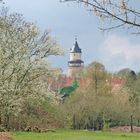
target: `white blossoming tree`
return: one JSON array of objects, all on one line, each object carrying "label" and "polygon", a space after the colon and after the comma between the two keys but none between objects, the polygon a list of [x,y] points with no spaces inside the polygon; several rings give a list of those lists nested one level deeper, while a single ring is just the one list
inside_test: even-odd
[{"label": "white blossoming tree", "polygon": [[[8,127],[9,121],[9,117],[12,115],[17,115],[21,110],[22,106],[26,100],[31,100],[35,98],[41,99],[45,98],[47,94],[45,90],[47,85],[41,81],[41,76],[46,76],[52,73],[50,68],[47,62],[47,57],[51,55],[57,55],[62,54],[62,51],[55,41],[50,37],[49,32],[45,31],[42,35],[39,30],[35,24],[28,22],[26,22],[21,14],[9,14],[7,9],[3,8],[0,12],[0,123],[4,122],[5,126]],[[55,71],[57,70],[52,70]]]}]

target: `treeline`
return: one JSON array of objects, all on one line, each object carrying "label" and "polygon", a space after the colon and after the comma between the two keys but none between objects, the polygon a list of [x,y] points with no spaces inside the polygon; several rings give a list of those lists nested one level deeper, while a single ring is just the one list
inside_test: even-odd
[{"label": "treeline", "polygon": [[[133,126],[140,126],[140,85],[139,87],[140,79],[140,75],[138,72],[137,74],[133,71],[129,69],[124,69],[119,72],[115,74],[111,74],[106,71],[104,66],[98,62],[94,62],[88,66],[85,70],[83,76],[84,78],[88,80],[90,79],[90,82],[86,82],[89,84],[82,87],[81,87],[74,93],[68,98],[62,106],[64,112],[67,112],[66,117],[70,127],[74,129],[84,129],[103,130],[107,128],[118,126],[131,126],[131,130],[133,133]],[[113,83],[114,79],[116,83]],[[119,79],[120,83],[118,83]]]},{"label": "treeline", "polygon": [[[47,58],[51,55],[59,55],[63,53],[62,49],[57,45],[56,41],[51,38],[50,34],[46,31],[42,34],[34,23],[27,22],[21,14],[10,14],[5,8],[0,11],[0,131],[11,130],[27,130],[27,128],[49,129],[56,128],[88,129],[98,130],[102,130],[110,127],[127,125],[131,126],[131,131],[133,131],[133,126],[140,126],[140,102],[139,104],[140,96],[140,73],[136,73],[128,69],[122,70],[116,74],[112,74],[106,71],[105,67],[101,64],[97,62],[92,63],[83,70],[82,77],[84,80],[84,85],[80,87],[80,82],[78,89],[70,95],[63,98],[59,95],[58,89],[54,91],[49,88],[53,84],[51,80],[47,80],[51,77],[55,77],[58,84],[62,74],[58,69],[52,68],[49,66]],[[122,81],[118,87],[112,83],[113,79],[118,79]]]}]

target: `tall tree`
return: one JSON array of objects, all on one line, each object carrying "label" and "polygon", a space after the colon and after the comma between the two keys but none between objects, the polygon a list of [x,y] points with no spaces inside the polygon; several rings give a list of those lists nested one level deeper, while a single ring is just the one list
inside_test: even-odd
[{"label": "tall tree", "polygon": [[94,88],[92,89],[96,91],[95,92],[97,95],[100,91],[98,90],[104,89],[102,88],[107,87],[106,82],[107,84],[108,77],[109,79],[107,71],[105,69],[104,65],[101,64],[101,63],[94,61],[96,62],[92,62],[91,65],[90,63],[86,69],[87,73],[87,75],[91,80],[92,82],[91,83],[92,85],[90,86]]},{"label": "tall tree", "polygon": [[25,21],[21,14],[9,14],[7,9],[3,8],[0,12],[0,115],[5,121],[6,128],[8,125],[10,115],[17,115],[21,111],[21,107],[25,100],[36,98],[44,98],[47,91],[42,91],[46,85],[39,79],[43,75],[50,75],[51,71],[50,67],[48,65],[47,58],[51,55],[58,55],[63,53],[60,48],[54,40],[50,36],[48,31],[45,31],[42,35],[39,31],[39,28],[34,24],[30,22]]}]

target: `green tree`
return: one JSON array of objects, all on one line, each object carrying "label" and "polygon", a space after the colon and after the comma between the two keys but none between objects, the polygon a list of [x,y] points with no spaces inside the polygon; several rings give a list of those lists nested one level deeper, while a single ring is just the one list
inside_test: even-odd
[{"label": "green tree", "polygon": [[109,104],[109,100],[110,96],[112,96],[110,92],[111,88],[109,83],[107,82],[107,78],[109,78],[109,77],[103,65],[97,62],[93,62],[86,68],[84,78],[90,81],[89,85],[84,87],[79,87],[79,89],[74,94],[69,97],[64,104],[64,111],[68,112],[67,113],[67,115],[71,122],[72,128],[77,129],[90,129],[99,130],[103,129],[104,125],[104,121],[106,120],[107,109]]},{"label": "green tree", "polygon": [[132,110],[131,115],[130,113],[130,118],[131,132],[133,132],[133,121],[134,117],[139,116],[139,100],[140,96],[139,89],[140,91],[139,86],[139,75],[138,77],[134,71],[130,71],[128,75],[127,74],[126,86],[128,90],[129,96],[129,100]]},{"label": "green tree", "polygon": [[[94,61],[96,62],[92,62],[91,65],[90,63],[86,69],[87,76],[91,79],[92,82],[91,83],[92,85],[90,86],[94,88],[92,89],[95,90],[95,93],[98,94],[100,93],[101,89],[103,89],[105,85],[105,89],[107,87],[109,80],[109,75],[105,69],[105,68],[101,63]],[[104,91],[105,93],[105,90]]]}]

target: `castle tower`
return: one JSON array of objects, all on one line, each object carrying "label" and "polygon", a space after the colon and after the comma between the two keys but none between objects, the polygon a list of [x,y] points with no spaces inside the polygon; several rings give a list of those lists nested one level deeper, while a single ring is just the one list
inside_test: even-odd
[{"label": "castle tower", "polygon": [[81,56],[82,52],[80,48],[79,47],[77,40],[77,37],[75,40],[75,43],[72,49],[70,49],[70,61],[68,61],[68,72],[67,76],[69,77],[76,78],[74,77],[79,77],[82,71],[83,67],[84,61],[81,60]]}]

